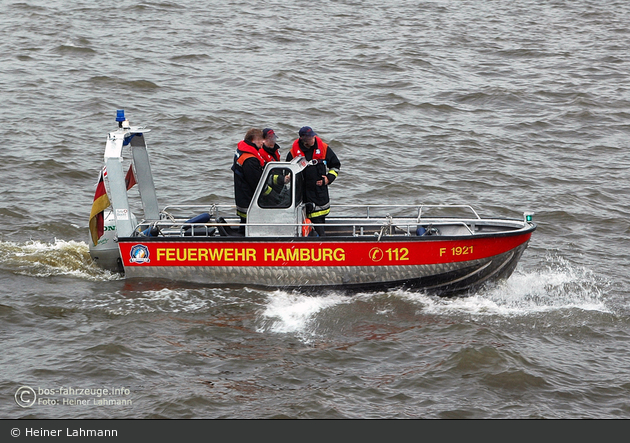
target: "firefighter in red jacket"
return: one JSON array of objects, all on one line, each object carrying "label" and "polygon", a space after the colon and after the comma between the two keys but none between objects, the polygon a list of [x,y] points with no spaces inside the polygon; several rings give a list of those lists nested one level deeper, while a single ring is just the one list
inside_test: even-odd
[{"label": "firefighter in red jacket", "polygon": [[[263,145],[263,134],[261,129],[253,128],[247,131],[244,139],[238,143],[234,158],[234,161],[231,169],[234,173],[234,190],[237,215],[241,218],[241,223],[246,223],[247,212],[255,191],[261,178],[265,161],[259,151]],[[244,233],[244,226],[240,231]]]},{"label": "firefighter in red jacket", "polygon": [[315,133],[311,127],[306,126],[299,129],[299,138],[295,140],[290,151],[287,155],[286,161],[290,161],[296,157],[301,156],[309,160],[315,159],[318,163],[306,167],[302,172],[304,181],[304,191],[303,200],[307,205],[307,217],[311,220],[318,235],[325,236],[324,228],[325,218],[330,213],[330,201],[328,187],[338,176],[341,165],[339,160],[333,150]]},{"label": "firefighter in red jacket", "polygon": [[263,138],[263,146],[259,150],[259,152],[266,163],[272,161],[280,161],[280,155],[279,146],[277,143],[277,136],[274,130],[270,128],[266,128],[262,130]]}]

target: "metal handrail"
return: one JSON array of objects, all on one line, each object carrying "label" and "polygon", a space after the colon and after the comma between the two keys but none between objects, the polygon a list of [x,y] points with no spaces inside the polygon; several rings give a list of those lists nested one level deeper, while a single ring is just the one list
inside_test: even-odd
[{"label": "metal handrail", "polygon": [[[418,225],[444,226],[449,225],[457,225],[465,227],[471,235],[475,235],[475,225],[480,221],[492,221],[493,219],[482,219],[471,205],[450,204],[428,205],[399,205],[383,204],[371,205],[351,204],[334,205],[342,213],[344,209],[355,208],[365,209],[365,215],[347,215],[341,214],[336,217],[345,220],[341,222],[328,222],[324,224],[286,223],[247,223],[248,226],[286,227],[301,228],[308,226],[324,226],[328,228],[338,227],[347,228],[353,237],[373,235],[383,236],[389,227],[389,233],[385,236],[410,236],[412,229],[417,229]],[[169,230],[169,235],[175,235],[172,230],[179,229],[179,236],[185,236],[184,229],[190,227],[192,234],[198,229],[203,229],[209,236],[209,229],[221,227],[242,227],[241,221],[227,222],[210,221],[205,223],[186,223],[187,219],[174,217],[167,211],[174,211],[187,209],[207,212],[213,216],[218,218],[220,210],[235,209],[234,205],[213,205],[184,204],[167,206],[159,213],[164,217],[160,220],[143,220],[135,227],[134,232],[138,233],[142,229],[158,227]],[[429,208],[463,208],[473,213],[473,218],[452,217],[444,215],[440,216],[423,216],[422,212]],[[370,209],[385,209],[393,210],[402,209],[411,209],[417,211],[417,215],[404,215],[393,217],[388,213],[377,217],[370,215]],[[527,224],[517,226],[517,230],[526,228]]]},{"label": "metal handrail", "polygon": [[475,210],[469,205],[420,205],[418,209],[418,219],[419,221],[422,217],[422,209],[425,208],[460,208],[469,209],[474,215],[477,219],[481,219],[481,218]]},{"label": "metal handrail", "polygon": [[337,209],[352,208],[358,208],[365,209],[367,218],[370,218],[370,209],[382,209],[386,208],[395,209],[413,209],[418,212],[417,218],[419,221],[422,217],[422,210],[430,208],[436,208],[453,209],[457,208],[470,210],[476,219],[482,219],[472,206],[461,204],[434,204],[406,205],[384,204],[367,205],[351,204],[337,204],[333,207]]},{"label": "metal handrail", "polygon": [[[469,209],[474,214],[476,218],[480,218],[476,211],[470,205],[456,204],[434,204],[430,205],[426,204],[415,205],[401,204],[339,204],[335,204],[334,208],[338,209],[351,208],[364,208],[367,212],[371,209],[380,209],[384,208],[403,209],[407,208],[417,210],[421,212],[423,208],[462,208]],[[177,205],[169,205],[164,208],[164,212],[168,209],[194,208],[198,209],[213,208],[225,208],[234,209],[236,205],[224,204],[201,205],[197,204],[181,204]]]},{"label": "metal handrail", "polygon": [[[384,234],[386,236],[401,235],[410,236],[412,230],[417,228],[418,222],[407,220],[403,221],[387,220],[383,223],[368,223],[375,219],[370,219],[365,222],[335,223],[320,224],[328,228],[341,227],[351,229],[353,237],[379,235],[379,240]],[[190,227],[193,234],[196,229],[202,229],[206,231],[206,235],[208,235],[208,229],[222,227],[239,227],[244,226],[239,222],[227,222],[187,223],[185,221],[173,220],[150,221],[141,221],[135,228],[134,232],[140,232],[140,226],[144,229],[158,227],[174,229],[179,230],[179,236],[184,236],[184,227]],[[462,226],[467,229],[471,236],[475,234],[471,226],[480,219],[456,220],[425,219],[423,224],[428,224],[433,227],[441,226],[454,225]],[[316,226],[319,224],[291,223],[249,223],[248,226],[292,227],[301,228],[305,226]],[[387,228],[398,229],[403,232],[399,234],[385,233]],[[522,226],[517,229],[526,229],[528,225],[521,222]],[[517,220],[511,220],[515,223],[520,222]]]}]

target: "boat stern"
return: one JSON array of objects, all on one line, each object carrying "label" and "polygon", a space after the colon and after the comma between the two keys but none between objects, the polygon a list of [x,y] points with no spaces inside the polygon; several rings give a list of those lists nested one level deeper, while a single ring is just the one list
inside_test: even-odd
[{"label": "boat stern", "polygon": [[[101,268],[114,272],[124,273],[124,269],[119,248],[115,217],[111,208],[105,211],[104,216],[104,231],[102,236],[98,240],[96,245],[89,238],[89,253],[95,264]],[[135,215],[131,214],[132,223],[135,225],[137,222]]]}]

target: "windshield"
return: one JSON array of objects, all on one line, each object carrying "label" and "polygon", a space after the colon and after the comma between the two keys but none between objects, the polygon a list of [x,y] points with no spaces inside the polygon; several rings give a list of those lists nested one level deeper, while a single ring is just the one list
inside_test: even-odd
[{"label": "windshield", "polygon": [[272,168],[264,179],[265,186],[258,200],[258,205],[262,208],[272,208],[283,209],[291,207],[292,203],[291,183],[293,174],[289,168]]}]

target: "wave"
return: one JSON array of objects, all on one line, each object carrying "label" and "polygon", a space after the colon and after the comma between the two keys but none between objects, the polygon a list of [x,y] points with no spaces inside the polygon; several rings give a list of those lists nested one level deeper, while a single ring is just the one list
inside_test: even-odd
[{"label": "wave", "polygon": [[59,240],[55,238],[51,244],[39,241],[29,241],[22,243],[0,241],[0,267],[16,274],[34,277],[69,276],[92,281],[104,281],[121,279],[120,275],[98,268],[93,262],[89,254],[89,246],[84,242]]},{"label": "wave", "polygon": [[[369,315],[389,317],[403,311],[408,321],[408,311],[413,308],[415,319],[426,319],[427,315],[435,317],[443,316],[492,317],[507,318],[535,316],[572,310],[591,311],[609,314],[613,312],[605,297],[609,282],[604,281],[588,269],[574,265],[562,257],[549,255],[539,269],[524,271],[517,269],[510,278],[474,293],[455,297],[442,297],[404,289],[398,289],[385,292],[362,293],[351,296],[333,293],[318,297],[280,291],[269,295],[261,316],[263,326],[259,329],[277,333],[288,333],[313,337],[327,311],[339,310],[333,317],[342,315],[346,318],[365,318],[365,303],[370,304]],[[401,307],[401,302],[407,305]]]},{"label": "wave", "polygon": [[60,45],[55,48],[53,52],[64,55],[94,55],[97,53],[94,49],[87,47],[77,46],[70,44],[63,44],[65,45]]},{"label": "wave", "polygon": [[91,77],[87,82],[95,86],[113,88],[128,88],[132,90],[151,90],[158,89],[161,87],[154,82],[145,79],[131,80],[126,80],[114,77],[100,75]]},{"label": "wave", "polygon": [[539,269],[524,271],[519,269],[508,279],[466,296],[450,298],[440,298],[400,291],[400,296],[422,305],[422,312],[430,314],[444,314],[463,313],[478,316],[487,316],[492,315],[508,317],[528,316],[535,314],[573,309],[611,313],[612,309],[606,303],[606,291],[610,283],[600,278],[589,269],[574,265],[564,258],[552,255],[545,257],[546,264],[540,265]]}]

